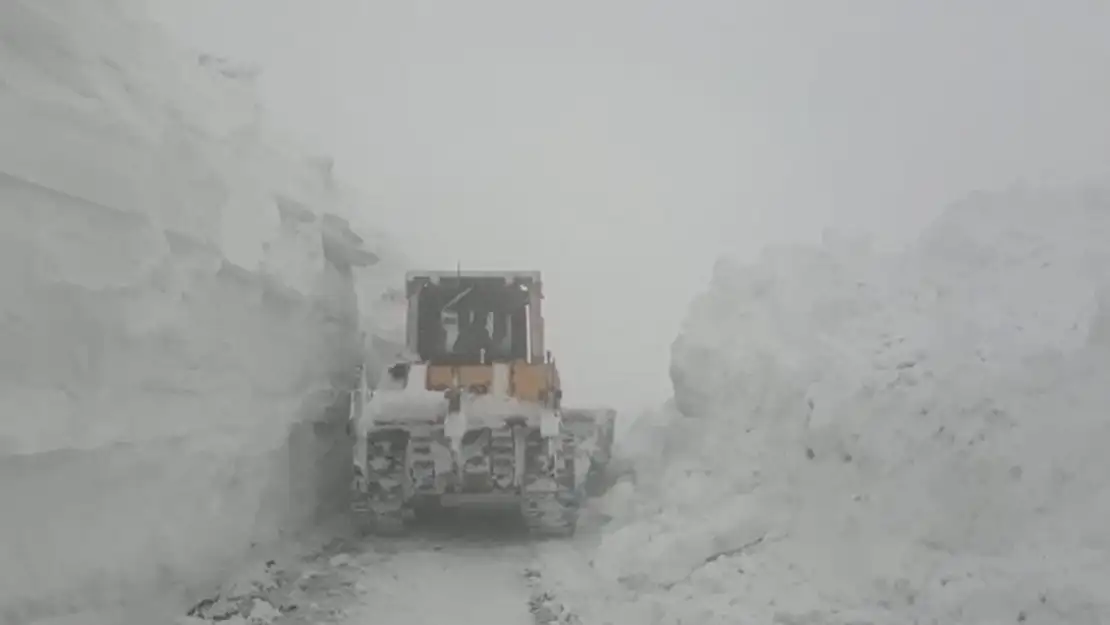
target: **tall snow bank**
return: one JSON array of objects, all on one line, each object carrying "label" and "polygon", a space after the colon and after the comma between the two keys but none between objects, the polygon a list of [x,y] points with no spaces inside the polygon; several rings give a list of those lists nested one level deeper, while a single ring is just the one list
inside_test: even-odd
[{"label": "tall snow bank", "polygon": [[604,503],[616,519],[600,538],[591,575],[565,576],[565,593],[589,610],[590,587],[608,588],[609,608],[596,603],[588,620],[654,623],[1093,623],[1110,621],[1110,537],[1105,528],[1109,507],[1110,399],[1110,194],[1103,191],[1017,191],[972,197],[949,211],[912,249],[898,255],[873,254],[862,242],[831,240],[823,248],[770,251],[756,266],[721,261],[708,291],[696,299],[673,350],[674,408],[647,445],[634,485],[625,484]]},{"label": "tall snow bank", "polygon": [[382,236],[350,225],[357,198],[331,178],[329,162],[308,159],[266,127],[251,93],[248,73],[171,49],[128,3],[18,0],[0,6],[0,232],[0,494],[0,622],[9,623],[185,600],[237,566],[250,546],[299,530],[344,495],[350,462],[345,454],[343,397],[362,355],[358,301],[372,302],[397,269],[374,245]]}]

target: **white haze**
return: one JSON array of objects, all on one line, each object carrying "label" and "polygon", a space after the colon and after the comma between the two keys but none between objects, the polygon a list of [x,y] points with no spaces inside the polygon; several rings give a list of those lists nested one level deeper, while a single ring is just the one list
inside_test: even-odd
[{"label": "white haze", "polygon": [[289,0],[159,0],[160,16],[186,41],[205,50],[255,62],[264,68],[259,87],[273,115],[337,160],[337,169],[377,199],[375,220],[409,244],[422,264],[452,267],[536,267],[547,275],[549,331],[571,394],[584,401],[644,406],[669,396],[668,353],[691,297],[704,286],[718,254],[750,255],[769,243],[816,240],[825,228],[875,233],[884,244],[897,244],[914,234],[948,202],[972,190],[1026,181],[1082,180],[1105,173],[1110,159],[1110,4],[1096,0],[985,0],[977,3],[876,0],[836,2],[635,1],[531,3],[487,0],[386,3],[345,0],[312,3]]}]

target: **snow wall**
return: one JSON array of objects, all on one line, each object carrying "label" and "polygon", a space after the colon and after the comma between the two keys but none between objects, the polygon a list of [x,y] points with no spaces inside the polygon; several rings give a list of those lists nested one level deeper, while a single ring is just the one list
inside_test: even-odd
[{"label": "snow wall", "polygon": [[357,198],[331,177],[329,161],[308,159],[266,127],[250,88],[250,72],[171,48],[135,7],[122,2],[16,1],[0,6],[0,291],[0,529],[0,624],[28,623],[80,613],[75,622],[92,624],[90,613],[181,607],[241,565],[251,546],[288,537],[343,505],[350,468],[344,400],[361,355],[362,334],[379,330],[357,309],[371,310],[399,274],[386,238],[351,227]]},{"label": "snow wall", "polygon": [[547,554],[553,571],[566,566],[562,591],[587,622],[879,624],[1097,623],[1110,621],[1110,536],[1104,523],[1110,513],[1110,418],[1110,244],[1110,191],[1019,189],[973,196],[953,207],[910,249],[893,255],[870,252],[865,242],[831,237],[821,249],[773,249],[754,264],[720,261],[708,290],[694,301],[683,331],[673,345],[674,401],[637,424],[623,446],[637,466],[635,480],[619,484],[597,507],[611,518],[590,557],[590,576],[557,551]]}]

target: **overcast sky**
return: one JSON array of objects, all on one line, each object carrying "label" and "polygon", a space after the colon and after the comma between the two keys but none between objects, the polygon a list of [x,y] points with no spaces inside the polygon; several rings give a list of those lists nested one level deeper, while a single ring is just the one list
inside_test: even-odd
[{"label": "overcast sky", "polygon": [[554,3],[513,0],[370,1],[366,0],[151,0],[160,16],[191,45],[263,65],[262,96],[275,118],[335,158],[341,174],[369,191],[382,224],[410,243],[424,265],[538,268],[547,274],[549,340],[561,362],[569,401],[651,404],[669,396],[668,351],[691,297],[703,287],[719,252],[751,255],[768,243],[815,240],[825,226],[870,232],[895,245],[915,233],[948,202],[971,190],[1001,187],[1013,182],[1105,179],[1110,163],[1110,3],[1103,0],[763,0],[562,0]]}]

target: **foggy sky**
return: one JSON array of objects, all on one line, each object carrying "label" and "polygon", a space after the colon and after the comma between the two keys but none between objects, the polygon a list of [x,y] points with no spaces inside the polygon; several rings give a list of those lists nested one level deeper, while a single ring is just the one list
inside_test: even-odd
[{"label": "foggy sky", "polygon": [[1110,159],[1110,7],[1104,0],[869,0],[829,2],[640,0],[533,2],[498,0],[372,2],[368,0],[151,0],[159,15],[191,45],[264,65],[261,92],[274,117],[335,158],[341,175],[370,192],[379,221],[415,248],[414,256],[429,268],[537,268],[546,275],[549,341],[562,365],[568,400],[645,406],[669,396],[668,351],[691,297],[704,286],[720,251],[751,257],[769,243],[816,240],[825,226],[872,232],[893,245],[911,236],[950,201],[971,190],[1030,182],[1105,179]]}]

